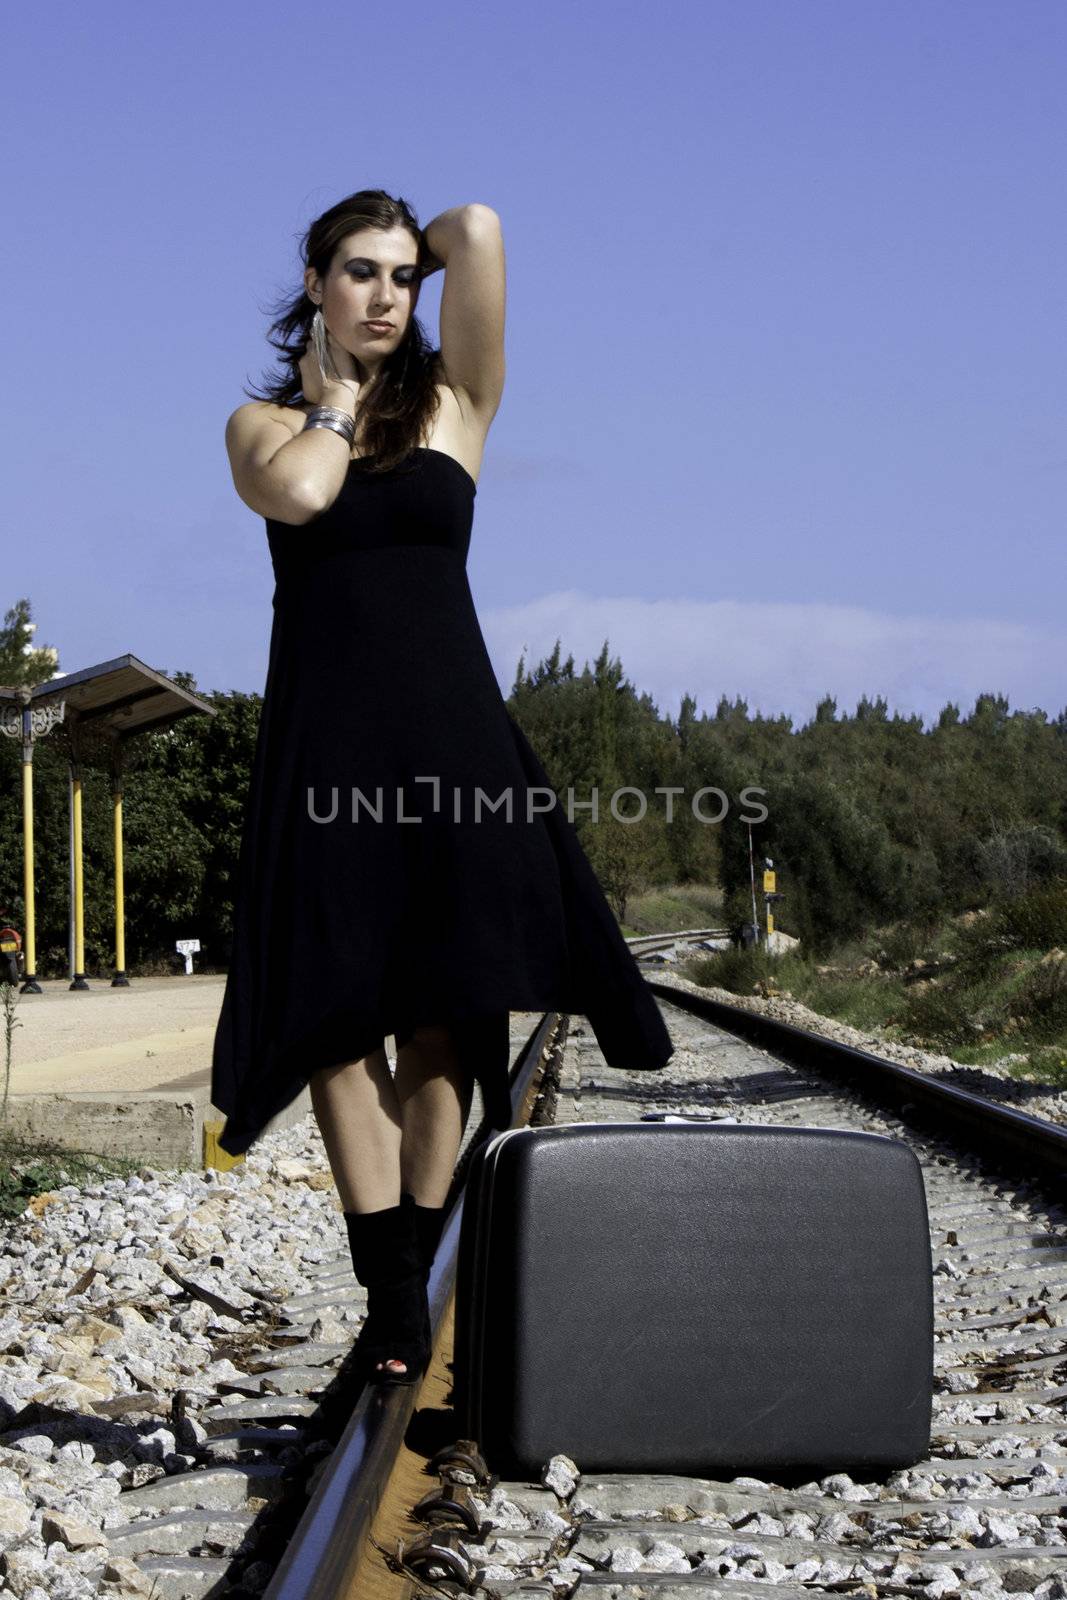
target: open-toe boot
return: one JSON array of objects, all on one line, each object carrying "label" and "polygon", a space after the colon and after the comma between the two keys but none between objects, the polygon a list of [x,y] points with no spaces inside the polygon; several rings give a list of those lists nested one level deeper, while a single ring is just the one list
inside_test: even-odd
[{"label": "open-toe boot", "polygon": [[[359,1344],[370,1380],[381,1384],[412,1383],[426,1368],[432,1351],[425,1274],[416,1231],[413,1198],[405,1194],[398,1205],[369,1212],[344,1212],[355,1275],[368,1292],[368,1312]],[[385,1364],[391,1360],[404,1362],[403,1371]]]}]

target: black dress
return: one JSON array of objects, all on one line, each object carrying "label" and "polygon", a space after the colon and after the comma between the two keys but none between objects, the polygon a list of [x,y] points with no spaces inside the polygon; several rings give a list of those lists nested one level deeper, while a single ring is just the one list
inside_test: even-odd
[{"label": "black dress", "polygon": [[466,571],[477,486],[454,456],[422,446],[385,474],[355,458],[331,507],[306,525],[265,522],[276,581],[268,669],[240,845],[232,953],[213,1051],[211,1099],[228,1117],[219,1144],[234,1156],[247,1150],[271,1118],[292,1102],[318,1067],[362,1058],[392,1033],[400,1047],[420,1023],[450,1023],[481,1090],[491,1126],[508,1126],[509,1010],[585,1014],[610,1065],[628,1069],[661,1069],[674,1050],[664,1021],[540,761],[504,703],[481,632]]}]

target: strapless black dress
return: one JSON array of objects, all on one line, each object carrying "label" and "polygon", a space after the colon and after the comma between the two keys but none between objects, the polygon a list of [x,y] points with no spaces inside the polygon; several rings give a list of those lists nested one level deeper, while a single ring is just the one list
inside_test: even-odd
[{"label": "strapless black dress", "polygon": [[220,1145],[240,1155],[322,1066],[363,1058],[391,1033],[401,1046],[422,1023],[450,1023],[482,1093],[491,1126],[508,1126],[509,1011],[584,1013],[609,1064],[626,1069],[661,1069],[674,1050],[664,1021],[540,761],[504,703],[481,632],[466,571],[477,488],[467,470],[449,454],[423,446],[386,474],[367,471],[366,458],[354,459],[333,505],[306,525],[265,522],[276,582],[268,667],[240,846],[231,959],[213,1049],[211,1098],[227,1118]]}]

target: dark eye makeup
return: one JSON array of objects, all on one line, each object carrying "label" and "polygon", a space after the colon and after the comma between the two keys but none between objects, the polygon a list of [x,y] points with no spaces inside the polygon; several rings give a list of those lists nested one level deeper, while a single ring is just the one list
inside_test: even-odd
[{"label": "dark eye makeup", "polygon": [[[346,264],[346,269],[350,271],[352,276],[362,278],[372,275],[366,270],[370,264],[363,262],[351,262]],[[410,283],[415,280],[416,270],[414,266],[405,266],[395,270],[394,277],[401,273],[409,275],[398,279],[401,283]]]}]

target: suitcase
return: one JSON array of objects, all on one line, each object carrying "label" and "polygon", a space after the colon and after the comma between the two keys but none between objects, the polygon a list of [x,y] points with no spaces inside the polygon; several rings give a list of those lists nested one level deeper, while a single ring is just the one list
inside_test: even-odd
[{"label": "suitcase", "polygon": [[744,1124],[603,1122],[508,1130],[488,1139],[472,1156],[460,1230],[455,1314],[454,1405],[461,1436],[477,1440],[491,1469],[504,1476],[537,1478],[550,1456],[563,1451],[585,1472],[680,1472],[705,1475],[888,1468],[912,1464],[929,1453],[933,1379],[933,1285],[926,1200],[920,1163],[902,1140],[866,1132]]}]

